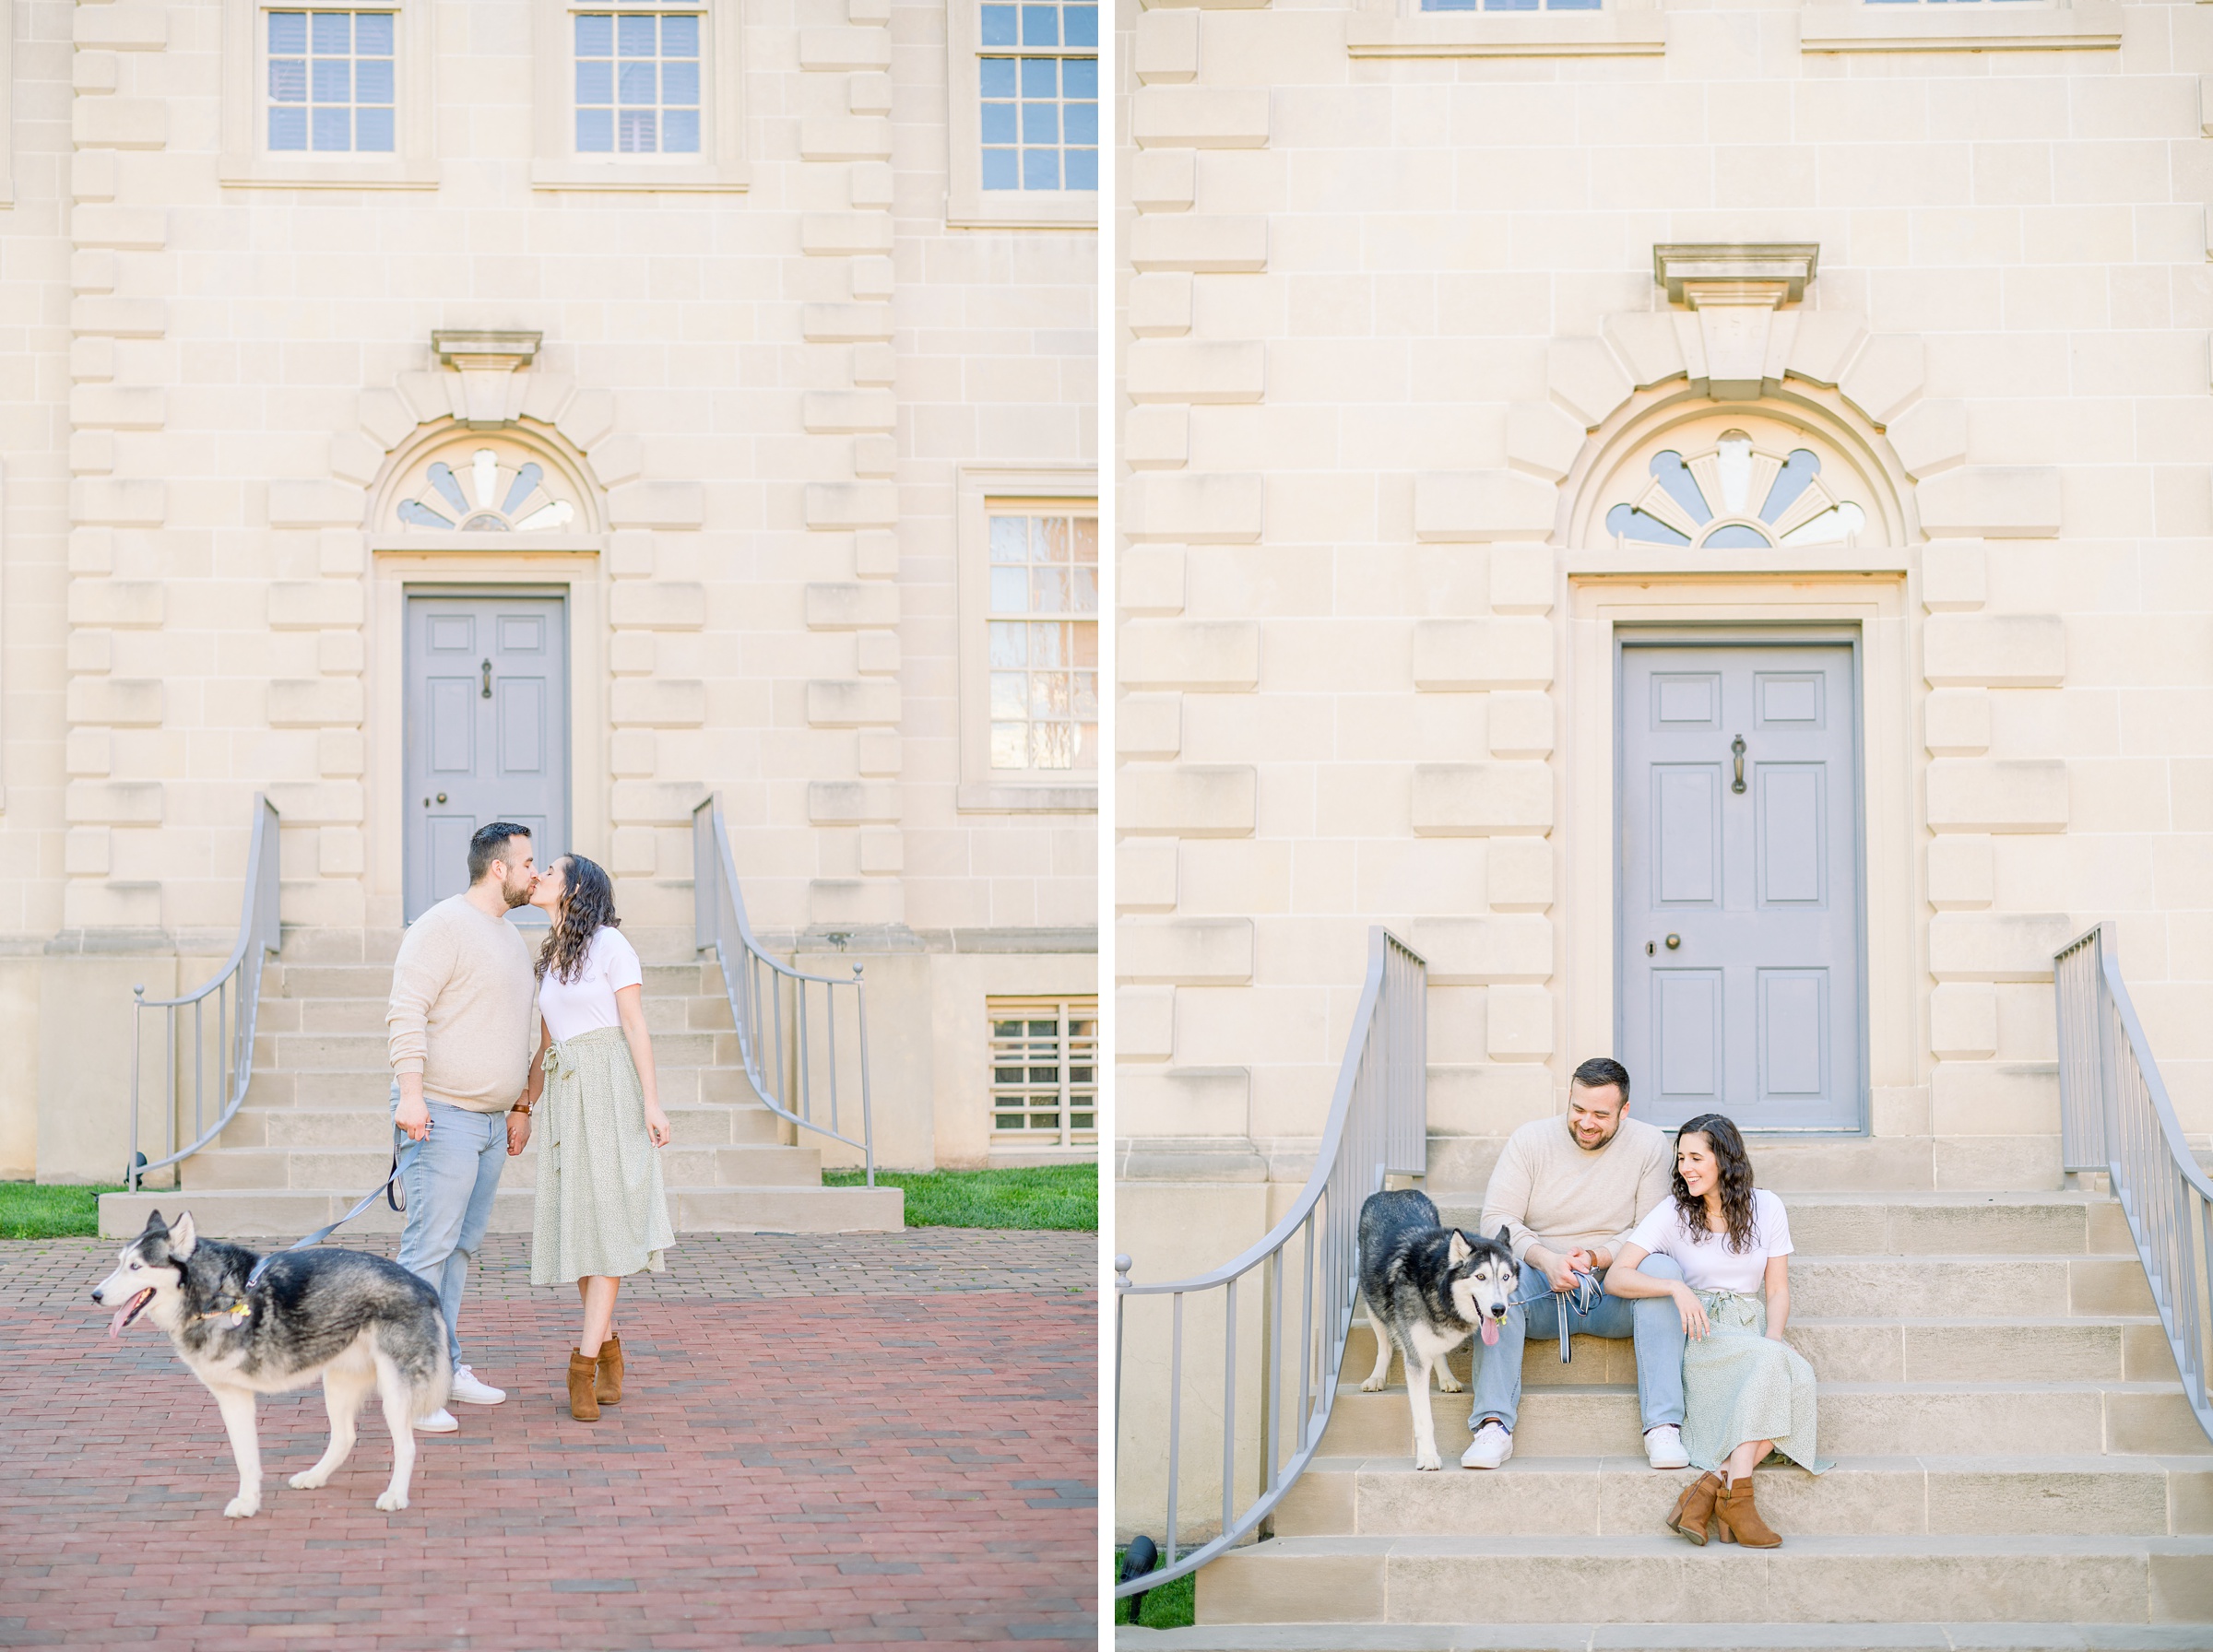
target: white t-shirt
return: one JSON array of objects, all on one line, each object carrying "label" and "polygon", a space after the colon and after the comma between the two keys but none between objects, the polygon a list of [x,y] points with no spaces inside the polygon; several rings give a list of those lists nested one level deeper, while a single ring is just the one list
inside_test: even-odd
[{"label": "white t-shirt", "polygon": [[1752,1295],[1760,1291],[1768,1258],[1791,1254],[1793,1247],[1785,1209],[1777,1195],[1757,1187],[1752,1192],[1753,1233],[1745,1251],[1731,1251],[1725,1233],[1708,1232],[1699,1236],[1686,1222],[1674,1198],[1651,1211],[1628,1234],[1628,1241],[1651,1254],[1667,1256],[1677,1263],[1692,1290],[1725,1291]]},{"label": "white t-shirt", "polygon": [[550,966],[539,985],[538,1007],[554,1041],[560,1043],[589,1031],[620,1026],[615,995],[621,987],[642,985],[642,968],[633,946],[612,926],[602,926],[591,937],[574,980],[563,982]]}]

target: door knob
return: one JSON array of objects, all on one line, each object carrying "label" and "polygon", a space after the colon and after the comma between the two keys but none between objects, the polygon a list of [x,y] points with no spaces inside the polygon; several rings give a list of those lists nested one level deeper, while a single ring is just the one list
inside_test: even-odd
[{"label": "door knob", "polygon": [[436,795],[437,803],[444,804],[447,801],[447,796],[443,791]]},{"label": "door knob", "polygon": [[1740,734],[1733,739],[1731,749],[1734,755],[1734,773],[1732,790],[1734,794],[1743,794],[1746,789],[1744,772],[1745,764],[1746,743]]},{"label": "door knob", "polygon": [[[488,699],[492,698],[491,677],[491,662],[487,658],[481,662],[482,685],[480,697]],[[1743,790],[1741,781],[1737,790]],[[1739,745],[1741,749],[1741,739]]]},{"label": "door knob", "polygon": [[1671,951],[1679,949],[1682,941],[1679,934],[1671,933],[1665,938],[1665,945]]}]

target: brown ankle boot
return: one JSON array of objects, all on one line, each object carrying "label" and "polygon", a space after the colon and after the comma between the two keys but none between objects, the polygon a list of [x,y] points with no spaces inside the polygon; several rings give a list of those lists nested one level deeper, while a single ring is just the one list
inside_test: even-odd
[{"label": "brown ankle boot", "polygon": [[1780,1546],[1782,1539],[1764,1522],[1755,1505],[1753,1478],[1747,1475],[1734,1481],[1721,1493],[1714,1512],[1724,1541],[1734,1541],[1746,1547],[1766,1549]]},{"label": "brown ankle boot", "polygon": [[1716,1474],[1708,1472],[1685,1489],[1664,1525],[1695,1544],[1704,1546],[1708,1540],[1708,1528],[1713,1517],[1717,1500],[1723,1491]]},{"label": "brown ankle boot", "polygon": [[623,1358],[619,1338],[611,1333],[602,1341],[596,1362],[596,1395],[600,1405],[615,1405],[622,1398]]},{"label": "brown ankle boot", "polygon": [[597,1421],[599,1414],[596,1387],[597,1360],[573,1349],[568,1369],[568,1389],[572,1415],[575,1420]]}]

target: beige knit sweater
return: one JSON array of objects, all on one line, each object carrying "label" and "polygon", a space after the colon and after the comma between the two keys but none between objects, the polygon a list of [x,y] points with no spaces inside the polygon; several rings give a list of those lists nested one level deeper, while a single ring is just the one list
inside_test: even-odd
[{"label": "beige knit sweater", "polygon": [[1578,1247],[1618,1251],[1630,1231],[1645,1214],[1670,1196],[1674,1166],[1673,1142],[1667,1131],[1626,1116],[1611,1141],[1594,1152],[1576,1142],[1564,1115],[1526,1123],[1512,1133],[1487,1186],[1481,1220],[1483,1233],[1493,1236],[1502,1224],[1509,1229],[1513,1257],[1523,1261],[1532,1244],[1540,1243],[1556,1253]]},{"label": "beige knit sweater", "polygon": [[506,918],[487,916],[461,894],[434,904],[408,928],[396,956],[387,1013],[389,1059],[395,1074],[420,1073],[426,1098],[482,1113],[503,1113],[519,1097],[525,1086],[534,1043],[536,979],[528,944]]}]

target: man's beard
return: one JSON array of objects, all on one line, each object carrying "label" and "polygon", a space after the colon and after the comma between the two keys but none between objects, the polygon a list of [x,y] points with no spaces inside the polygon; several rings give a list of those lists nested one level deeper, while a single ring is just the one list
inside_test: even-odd
[{"label": "man's beard", "polygon": [[1586,1140],[1580,1131],[1577,1130],[1571,1125],[1571,1133],[1580,1148],[1589,1151],[1596,1151],[1607,1145],[1618,1132],[1619,1125],[1617,1120],[1615,1127],[1595,1141]]},{"label": "man's beard", "polygon": [[503,884],[503,897],[508,909],[512,910],[528,903],[536,879],[527,878],[520,882],[510,881]]}]

